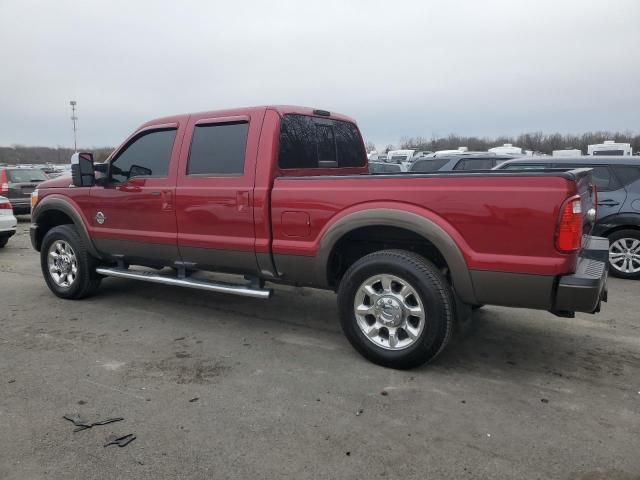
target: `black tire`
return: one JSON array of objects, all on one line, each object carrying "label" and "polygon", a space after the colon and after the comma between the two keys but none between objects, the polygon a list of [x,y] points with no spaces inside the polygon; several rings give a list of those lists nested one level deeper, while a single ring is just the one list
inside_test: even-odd
[{"label": "black tire", "polygon": [[0,238],[0,248],[4,248],[7,244],[9,240],[9,237],[5,236],[1,237]]},{"label": "black tire", "polygon": [[[40,253],[42,273],[49,288],[57,297],[68,299],[82,299],[94,293],[100,284],[101,278],[95,271],[97,264],[97,260],[90,255],[82,239],[73,225],[63,225],[52,228],[46,235],[43,240]],[[77,262],[77,272],[75,280],[68,287],[64,287],[57,285],[49,271],[48,262],[48,255],[51,245],[55,242],[60,240],[66,242],[74,251]]]},{"label": "black tire", "polygon": [[[356,262],[348,269],[341,281],[338,292],[338,303],[341,325],[346,337],[356,350],[372,362],[389,368],[406,369],[416,367],[432,360],[441,353],[450,341],[454,330],[455,306],[453,291],[440,271],[430,262],[424,258],[411,252],[400,250],[384,250],[367,255]],[[422,331],[412,344],[401,350],[390,350],[377,345],[369,339],[358,325],[354,307],[354,303],[358,289],[370,277],[383,274],[393,275],[408,282],[416,292],[423,304],[426,316],[425,325]]]},{"label": "black tire", "polygon": [[[609,241],[611,246],[617,241],[625,238],[640,241],[640,230],[628,229],[624,230],[619,230],[614,232],[608,236]],[[609,264],[609,273],[619,278],[628,279],[640,279],[640,271],[634,273],[632,272],[625,272],[617,269],[610,259]]]}]

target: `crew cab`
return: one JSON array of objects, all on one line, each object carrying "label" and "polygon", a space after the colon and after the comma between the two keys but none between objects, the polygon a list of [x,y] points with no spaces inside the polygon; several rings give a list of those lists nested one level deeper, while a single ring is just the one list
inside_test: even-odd
[{"label": "crew cab", "polygon": [[[105,275],[268,299],[272,292],[264,283],[274,282],[336,291],[341,325],[351,344],[369,360],[394,368],[411,368],[437,357],[451,339],[454,327],[467,325],[472,307],[491,304],[547,310],[568,318],[576,312],[597,312],[606,296],[608,240],[589,235],[595,218],[595,195],[590,170],[517,172],[499,171],[369,175],[364,144],[354,120],[332,112],[300,107],[278,106],[238,109],[171,116],[147,122],[135,131],[104,163],[94,164],[90,153],[75,154],[72,159],[72,177],[61,177],[42,183],[32,197],[31,243],[40,253],[42,271],[49,289],[60,298],[80,299],[94,292]],[[220,282],[205,272],[233,273],[246,278],[234,284]]]}]

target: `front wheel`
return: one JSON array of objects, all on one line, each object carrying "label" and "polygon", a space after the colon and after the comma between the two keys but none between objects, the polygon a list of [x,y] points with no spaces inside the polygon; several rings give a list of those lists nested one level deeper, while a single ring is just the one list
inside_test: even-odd
[{"label": "front wheel", "polygon": [[43,240],[40,253],[41,261],[41,268],[46,282],[50,290],[59,297],[67,299],[80,299],[91,295],[99,286],[101,279],[95,272],[96,261],[89,253],[74,226],[70,225],[62,225],[53,228],[46,234]]},{"label": "front wheel", "polygon": [[375,363],[392,368],[404,369],[416,367],[435,358],[448,344],[452,336],[455,314],[455,303],[452,289],[440,271],[428,260],[411,252],[400,250],[386,250],[367,255],[353,264],[344,275],[338,291],[338,304],[342,328],[350,343],[365,357]]},{"label": "front wheel", "polygon": [[610,273],[617,277],[629,279],[636,279],[640,278],[640,231],[631,229],[627,230],[619,230],[608,236],[610,242],[609,255],[609,259]]}]

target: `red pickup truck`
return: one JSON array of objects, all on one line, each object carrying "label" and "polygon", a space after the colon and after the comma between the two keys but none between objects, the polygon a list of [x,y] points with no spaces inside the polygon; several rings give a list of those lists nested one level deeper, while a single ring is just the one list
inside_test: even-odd
[{"label": "red pickup truck", "polygon": [[[355,122],[346,116],[308,108],[282,106],[237,109],[166,117],[143,124],[103,163],[94,165],[91,154],[79,153],[72,158],[72,176],[42,182],[33,196],[31,237],[34,248],[41,253],[41,267],[48,287],[59,297],[77,299],[93,293],[105,275],[263,298],[270,297],[265,281],[336,290],[341,326],[355,348],[372,361],[394,368],[409,368],[434,358],[446,347],[457,323],[467,323],[472,307],[488,304],[541,309],[569,318],[577,311],[595,313],[606,296],[608,240],[589,236],[595,217],[596,194],[589,170],[516,172],[508,171],[381,175],[369,175],[363,141]],[[245,279],[234,285],[211,279],[206,271],[243,275]]]}]

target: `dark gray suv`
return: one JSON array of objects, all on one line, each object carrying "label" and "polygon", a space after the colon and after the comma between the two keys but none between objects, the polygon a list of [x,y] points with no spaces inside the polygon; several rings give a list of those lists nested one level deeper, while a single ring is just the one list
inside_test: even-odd
[{"label": "dark gray suv", "polygon": [[608,237],[610,242],[609,258],[610,272],[617,277],[636,279],[640,278],[640,157],[604,156],[583,156],[566,158],[548,157],[536,157],[507,161],[495,167],[495,169],[519,170],[523,169],[568,168],[584,167],[593,169],[592,174],[596,184],[598,198],[597,221],[593,231],[594,235]]},{"label": "dark gray suv", "polygon": [[30,214],[30,198],[31,194],[40,182],[47,180],[47,177],[41,169],[37,168],[11,167],[0,167],[0,195],[7,197],[11,204],[15,214]]}]

